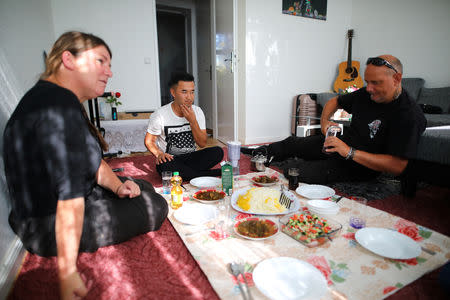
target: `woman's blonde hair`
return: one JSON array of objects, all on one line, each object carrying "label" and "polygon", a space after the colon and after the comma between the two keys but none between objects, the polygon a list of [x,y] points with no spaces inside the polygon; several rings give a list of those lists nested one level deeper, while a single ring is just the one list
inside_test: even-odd
[{"label": "woman's blonde hair", "polygon": [[[54,44],[49,54],[46,58],[45,64],[46,66],[45,71],[41,74],[40,79],[44,80],[48,78],[48,77],[57,73],[62,62],[62,55],[64,51],[69,51],[72,55],[77,56],[84,51],[92,49],[98,46],[104,46],[112,59],[112,53],[108,45],[104,41],[104,40],[94,35],[76,31],[70,31],[62,34]],[[88,124],[89,130],[97,139],[103,151],[108,151],[108,145],[101,134],[94,125],[90,122],[85,109],[80,103],[82,112]]]},{"label": "woman's blonde hair", "polygon": [[45,71],[41,74],[40,78],[45,79],[57,72],[62,62],[62,55],[64,51],[69,51],[72,55],[77,56],[82,52],[99,46],[104,46],[107,50],[112,59],[112,54],[110,49],[108,45],[104,41],[104,40],[92,34],[85,33],[76,31],[70,31],[62,34],[54,44],[50,52],[46,58],[45,64],[46,66]]}]

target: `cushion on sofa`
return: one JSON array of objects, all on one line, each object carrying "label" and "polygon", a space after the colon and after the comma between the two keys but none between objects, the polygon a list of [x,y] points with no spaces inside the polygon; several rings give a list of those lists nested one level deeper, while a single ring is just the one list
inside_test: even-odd
[{"label": "cushion on sofa", "polygon": [[[450,156],[447,154],[450,153],[450,126],[445,126],[437,128],[427,128],[420,138],[417,151],[417,159],[439,163],[443,164],[450,165]],[[439,115],[432,115],[435,116],[441,116]]]},{"label": "cushion on sofa", "polygon": [[450,114],[424,114],[427,121],[427,123],[426,127],[434,127],[439,126],[450,125]]},{"label": "cushion on sofa", "polygon": [[420,91],[424,85],[425,81],[424,79],[420,78],[403,78],[402,81],[402,86],[408,93],[410,97],[417,101],[418,97],[419,97]]},{"label": "cushion on sofa", "polygon": [[442,88],[423,88],[421,92],[417,101],[419,103],[432,105],[441,107],[444,114],[445,113],[450,113],[450,87],[444,87]]}]

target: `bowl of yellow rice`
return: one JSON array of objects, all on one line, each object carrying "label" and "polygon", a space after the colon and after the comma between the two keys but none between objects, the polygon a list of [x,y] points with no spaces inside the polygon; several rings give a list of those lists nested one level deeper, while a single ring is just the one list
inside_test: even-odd
[{"label": "bowl of yellow rice", "polygon": [[268,187],[252,187],[235,191],[234,190],[231,200],[231,204],[233,208],[241,212],[252,214],[267,215],[271,215],[284,214],[290,212],[285,206],[281,205],[279,201],[281,193],[279,189],[272,188]]}]

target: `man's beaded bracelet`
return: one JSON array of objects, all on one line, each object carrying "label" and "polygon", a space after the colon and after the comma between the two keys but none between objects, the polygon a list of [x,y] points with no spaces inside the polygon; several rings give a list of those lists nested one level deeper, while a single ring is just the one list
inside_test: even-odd
[{"label": "man's beaded bracelet", "polygon": [[347,160],[352,159],[352,161],[356,150],[352,147],[350,147],[350,149],[345,159]]}]

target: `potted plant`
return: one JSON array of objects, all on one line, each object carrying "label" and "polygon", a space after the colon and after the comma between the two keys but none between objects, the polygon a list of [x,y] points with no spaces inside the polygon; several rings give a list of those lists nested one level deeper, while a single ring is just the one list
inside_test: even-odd
[{"label": "potted plant", "polygon": [[111,112],[112,120],[117,120],[117,106],[122,104],[118,99],[122,95],[118,92],[111,92],[111,96],[110,94],[107,98],[106,96],[106,103],[109,103],[111,106]]}]

